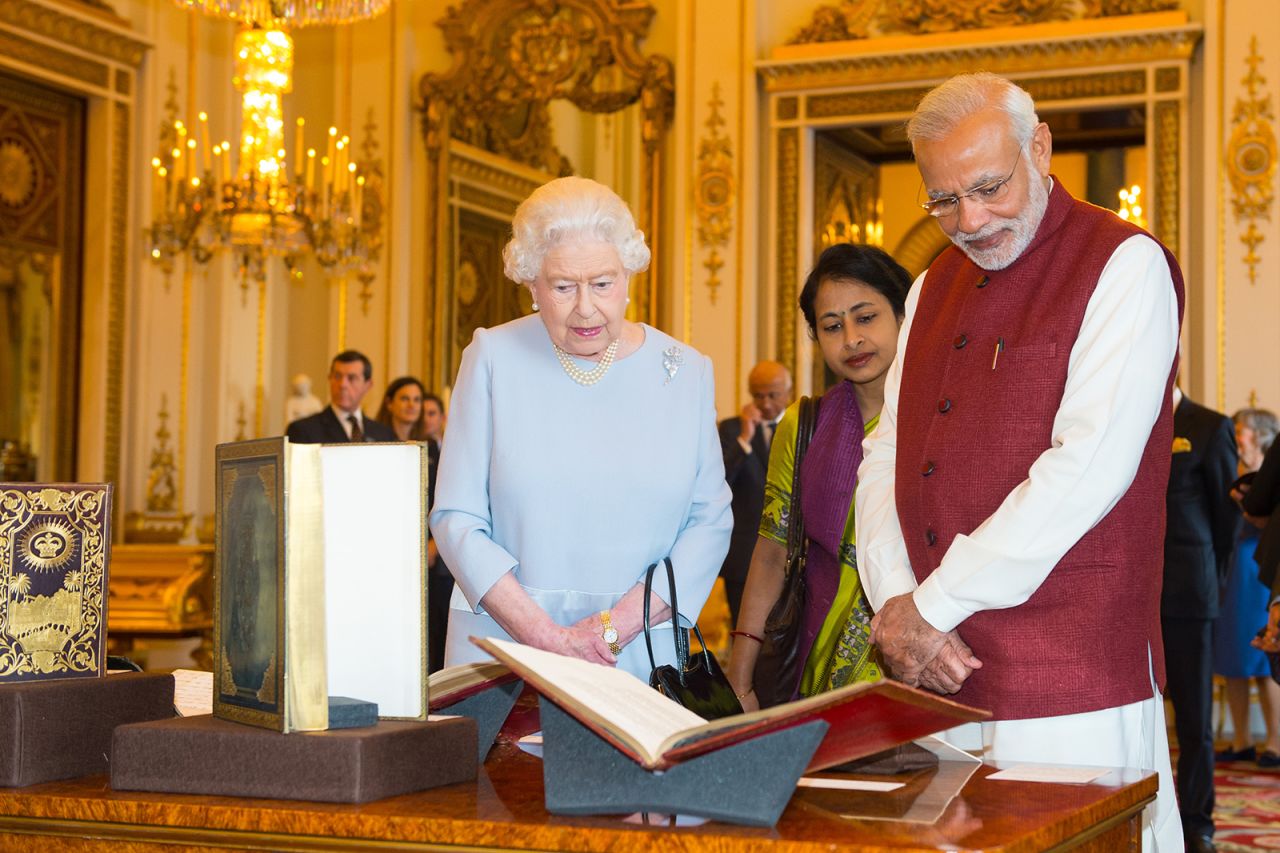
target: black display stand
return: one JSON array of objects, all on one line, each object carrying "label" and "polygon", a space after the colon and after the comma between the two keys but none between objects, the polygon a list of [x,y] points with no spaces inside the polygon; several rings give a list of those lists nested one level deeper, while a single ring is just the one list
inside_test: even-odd
[{"label": "black display stand", "polygon": [[464,718],[417,721],[381,721],[371,727],[285,734],[204,715],[117,727],[111,751],[111,785],[114,789],[357,803],[476,779],[476,723]]},{"label": "black display stand", "polygon": [[0,684],[0,786],[25,786],[43,782],[107,772],[113,731],[118,725],[173,717],[174,679],[168,674],[124,673],[100,677],[72,678]]},{"label": "black display stand", "polygon": [[539,697],[543,735],[545,806],[550,813],[569,815],[618,814],[637,812],[690,815],[750,826],[774,826],[792,795],[797,783],[830,726],[820,719],[795,727],[773,732],[685,761],[665,771],[648,771],[546,698]]},{"label": "black display stand", "polygon": [[524,685],[522,680],[518,679],[500,684],[468,697],[456,703],[436,709],[433,713],[466,717],[475,721],[478,729],[478,760],[483,763],[498,734],[519,697]]}]

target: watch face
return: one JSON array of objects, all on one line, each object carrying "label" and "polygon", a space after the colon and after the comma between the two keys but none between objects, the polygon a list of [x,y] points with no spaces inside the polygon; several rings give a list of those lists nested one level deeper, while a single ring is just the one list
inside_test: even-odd
[{"label": "watch face", "polygon": [[610,627],[605,630],[602,636],[605,642],[611,644],[617,642],[619,635],[616,629]]}]

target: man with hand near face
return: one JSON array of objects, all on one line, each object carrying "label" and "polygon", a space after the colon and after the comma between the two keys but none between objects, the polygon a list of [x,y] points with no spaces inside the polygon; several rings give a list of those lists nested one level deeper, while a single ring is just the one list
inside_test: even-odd
[{"label": "man with hand near face", "polygon": [[1050,175],[1051,135],[1026,91],[992,74],[959,75],[925,95],[907,127],[922,179],[920,203],[953,242],[912,287],[878,428],[867,438],[856,498],[858,565],[875,616],[871,635],[895,676],[992,712],[992,721],[952,733],[960,745],[981,750],[983,759],[1153,769],[1161,779],[1156,804],[1144,817],[1144,847],[1168,853],[1183,850],[1160,691],[1165,681],[1160,612],[1165,503],[1172,437],[1171,393],[1183,299],[1182,277],[1174,257],[1147,233],[1106,211],[1076,200]]},{"label": "man with hand near face", "polygon": [[318,413],[290,423],[286,431],[287,438],[293,443],[331,443],[377,441],[396,441],[395,433],[391,428],[364,416],[360,404],[372,385],[372,366],[368,358],[358,351],[347,350],[334,357],[329,373],[330,405]]},{"label": "man with hand near face", "polygon": [[733,530],[728,554],[719,573],[725,584],[732,625],[736,624],[751,557],[757,538],[763,506],[769,454],[773,430],[792,399],[792,379],[786,367],[775,361],[761,361],[748,374],[748,387],[752,400],[745,405],[740,416],[725,419],[719,426],[726,478],[732,492]]}]

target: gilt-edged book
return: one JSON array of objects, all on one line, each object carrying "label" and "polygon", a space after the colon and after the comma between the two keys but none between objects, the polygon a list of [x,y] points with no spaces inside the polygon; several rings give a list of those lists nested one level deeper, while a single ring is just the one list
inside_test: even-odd
[{"label": "gilt-edged book", "polygon": [[328,729],[329,696],[341,696],[376,703],[382,719],[425,720],[427,715],[426,646],[427,452],[421,443],[294,444],[281,437],[218,445],[217,452],[214,716],[284,732]]},{"label": "gilt-edged book", "polygon": [[112,486],[108,484],[60,484],[0,483],[0,684],[105,675],[106,590],[110,555]]},{"label": "gilt-edged book", "polygon": [[472,642],[499,660],[545,697],[647,770],[665,770],[687,760],[773,732],[823,719],[830,726],[804,772],[813,772],[861,758],[957,725],[989,718],[990,713],[888,680],[856,684],[758,711],[707,721],[672,701],[626,671],[498,639],[472,637]]},{"label": "gilt-edged book", "polygon": [[429,709],[435,713],[500,685],[516,681],[519,677],[508,667],[495,661],[480,661],[461,664],[445,668],[432,673],[428,679]]}]

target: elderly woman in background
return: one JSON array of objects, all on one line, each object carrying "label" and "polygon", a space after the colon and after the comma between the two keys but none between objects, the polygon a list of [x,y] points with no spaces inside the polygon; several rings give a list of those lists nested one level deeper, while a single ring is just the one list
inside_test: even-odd
[{"label": "elderly woman in background", "polygon": [[[1271,592],[1258,578],[1258,565],[1254,559],[1262,531],[1250,524],[1244,524],[1239,531],[1229,565],[1226,587],[1222,594],[1220,616],[1214,623],[1213,650],[1214,672],[1224,678],[1233,727],[1231,746],[1215,754],[1218,761],[1256,761],[1259,767],[1270,768],[1280,766],[1280,686],[1272,680],[1266,654],[1250,644],[1258,629],[1266,624]],[[1258,471],[1266,453],[1280,433],[1280,421],[1270,410],[1246,408],[1233,414],[1241,474]],[[1250,679],[1256,682],[1267,738],[1260,753],[1252,742],[1250,720]]]},{"label": "elderly woman in background", "polygon": [[[608,188],[584,178],[566,177],[544,184],[518,207],[504,258],[506,276],[530,289],[535,314],[489,329],[479,329],[465,350],[452,399],[431,525],[441,553],[458,582],[451,604],[445,663],[449,665],[486,657],[467,641],[471,635],[505,638],[647,676],[650,666],[643,642],[632,643],[642,629],[644,570],[669,556],[675,570],[677,601],[683,617],[696,620],[727,550],[732,520],[715,420],[712,366],[707,358],[656,329],[625,319],[629,279],[649,265],[649,251],[624,202]],[[669,615],[667,583],[655,578],[651,620],[656,626]],[[653,640],[660,663],[674,657],[671,636],[661,631]]]}]

